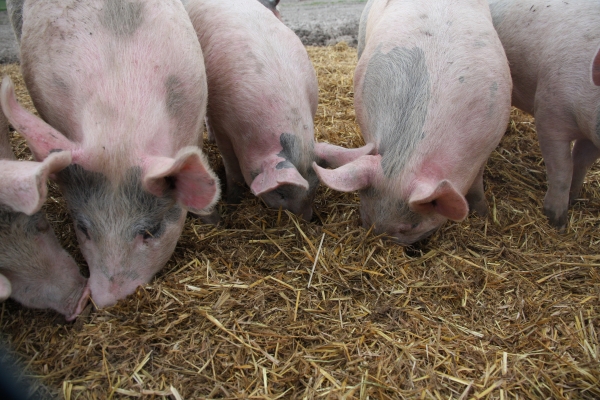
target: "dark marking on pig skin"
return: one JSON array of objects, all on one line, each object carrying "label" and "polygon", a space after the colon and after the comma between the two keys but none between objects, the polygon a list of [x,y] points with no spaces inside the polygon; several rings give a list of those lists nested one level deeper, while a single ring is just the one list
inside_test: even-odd
[{"label": "dark marking on pig skin", "polygon": [[360,58],[365,46],[366,36],[366,31],[369,12],[372,5],[375,0],[369,0],[365,6],[362,13],[359,25],[358,42],[358,60]]},{"label": "dark marking on pig skin", "polygon": [[370,199],[369,204],[374,204],[374,208],[367,210],[361,205],[361,213],[367,225],[376,224],[376,232],[381,232],[393,230],[393,225],[400,220],[404,223],[411,224],[414,228],[423,221],[423,216],[410,210],[408,203],[402,199],[382,193],[373,186],[359,192],[361,198],[365,197]]},{"label": "dark marking on pig skin", "polygon": [[164,197],[157,197],[143,190],[141,182],[141,168],[133,167],[126,172],[125,177],[115,188],[102,173],[88,171],[76,164],[72,164],[57,174],[70,212],[77,225],[78,229],[95,241],[101,241],[108,235],[113,237],[117,236],[128,242],[132,241],[138,235],[149,233],[151,237],[159,238],[165,230],[166,224],[173,223],[179,220],[182,210],[175,202],[174,196],[168,194]]},{"label": "dark marking on pig skin", "polygon": [[277,169],[286,168],[291,168],[295,167],[299,172],[309,183],[309,192],[313,192],[318,185],[319,181],[315,171],[312,167],[312,161],[316,161],[316,157],[314,153],[314,143],[310,142],[310,149],[303,146],[299,138],[289,133],[282,133],[280,137],[280,144],[282,147],[282,151],[277,155],[286,160],[279,163],[276,167]]},{"label": "dark marking on pig skin", "polygon": [[183,84],[179,78],[174,75],[170,75],[165,82],[166,88],[167,97],[166,102],[167,110],[170,116],[174,118],[178,118],[185,115],[185,107],[187,102],[185,94],[185,88]]},{"label": "dark marking on pig skin", "polygon": [[105,0],[101,21],[102,25],[118,37],[125,37],[133,35],[137,29],[141,26],[144,21],[144,4],[140,2],[123,0]]},{"label": "dark marking on pig skin", "polygon": [[464,76],[460,76],[459,78],[459,82],[462,83],[464,83],[465,79]]},{"label": "dark marking on pig skin", "polygon": [[10,21],[17,40],[20,44],[22,32],[23,14],[23,5],[25,0],[7,0],[7,9]]},{"label": "dark marking on pig skin", "polygon": [[423,127],[425,123],[430,99],[429,76],[425,60],[425,53],[421,48],[415,47],[411,49],[396,47],[384,54],[378,49],[369,61],[365,75],[362,94],[368,117],[367,122],[369,130],[379,143],[379,149],[382,156],[381,164],[386,177],[390,178],[400,173],[419,142],[424,136]]}]

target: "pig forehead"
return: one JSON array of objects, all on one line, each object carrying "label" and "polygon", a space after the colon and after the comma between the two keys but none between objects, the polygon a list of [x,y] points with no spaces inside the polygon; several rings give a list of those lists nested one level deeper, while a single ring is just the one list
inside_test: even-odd
[{"label": "pig forehead", "polygon": [[126,36],[130,36],[144,23],[144,4],[140,2],[124,0],[105,0],[103,8],[100,15],[100,20],[103,26],[110,32],[119,37]]},{"label": "pig forehead", "polygon": [[[110,228],[119,227],[127,231],[136,226],[156,224],[164,219],[168,222],[176,222],[183,211],[176,204],[173,196],[157,197],[143,190],[141,180],[141,167],[131,167],[123,174],[123,178],[116,183],[110,180],[104,174],[87,170],[76,164],[72,164],[58,174],[59,181],[68,205],[74,217],[84,219],[95,227],[106,226]],[[129,232],[123,234],[130,236]]]},{"label": "pig forehead", "polygon": [[430,78],[423,49],[416,47],[411,48],[395,47],[384,54],[379,46],[367,64],[362,92],[363,101],[367,112],[367,123],[370,134],[378,141],[380,153],[383,157],[381,162],[384,173],[387,178],[398,175],[419,143],[424,137],[423,129],[427,116],[430,98]]},{"label": "pig forehead", "polygon": [[[279,138],[280,144],[282,148],[281,152],[277,154],[279,157],[283,158],[300,170],[307,165],[310,165],[315,158],[314,147],[314,139],[312,138],[308,139],[299,137],[290,133],[282,133]],[[286,167],[283,163],[281,167],[285,168]]]}]

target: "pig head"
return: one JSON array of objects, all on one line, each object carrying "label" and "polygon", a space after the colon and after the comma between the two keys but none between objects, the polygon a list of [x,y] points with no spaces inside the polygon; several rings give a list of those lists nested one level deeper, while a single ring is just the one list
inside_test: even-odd
[{"label": "pig head", "polygon": [[0,111],[0,302],[10,297],[28,307],[45,309],[50,308],[64,315],[68,320],[72,320],[80,313],[87,302],[89,295],[86,279],[81,275],[75,262],[60,245],[41,208],[47,196],[46,183],[49,175],[56,173],[70,164],[71,156],[67,151],[51,153],[43,162],[16,161],[8,140],[8,127],[4,114]]},{"label": "pig head", "polygon": [[168,261],[180,236],[188,210],[200,214],[209,213],[219,197],[219,183],[198,145],[206,107],[206,79],[201,49],[186,12],[179,0],[152,0],[133,2],[110,0],[96,0],[69,4],[60,1],[26,2],[22,12],[22,30],[20,46],[23,76],[41,118],[34,116],[17,103],[10,80],[3,82],[1,96],[2,106],[12,124],[27,140],[37,160],[43,160],[58,148],[72,153],[72,164],[55,176],[74,222],[80,247],[90,269],[89,283],[93,300],[98,307],[108,306],[135,291],[136,287],[149,281]]},{"label": "pig head", "polygon": [[354,78],[356,116],[365,141],[376,149],[376,154],[363,155],[334,169],[327,169],[314,165],[321,182],[335,190],[346,191],[359,190],[361,218],[365,227],[374,226],[375,233],[384,233],[403,244],[411,244],[430,235],[447,220],[461,221],[467,216],[470,208],[484,214],[488,211],[483,190],[483,170],[486,160],[501,138],[509,118],[511,81],[505,55],[493,27],[486,3],[466,1],[443,4],[431,1],[403,1],[369,0],[362,15],[359,39],[360,56]]}]

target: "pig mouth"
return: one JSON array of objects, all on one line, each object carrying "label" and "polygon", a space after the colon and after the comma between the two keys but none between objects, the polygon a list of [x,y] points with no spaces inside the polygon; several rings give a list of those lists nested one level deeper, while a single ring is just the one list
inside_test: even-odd
[{"label": "pig mouth", "polygon": [[399,245],[406,246],[414,245],[414,244],[427,238],[437,231],[440,227],[436,227],[432,229],[428,231],[427,231],[416,238],[414,239],[407,240],[403,237],[399,237],[399,234],[393,234],[392,236],[388,237],[393,241],[399,244]]},{"label": "pig mouth", "polygon": [[71,315],[67,316],[66,317],[66,321],[70,322],[76,319],[79,314],[81,314],[81,313],[87,304],[89,299],[91,295],[91,291],[89,286],[87,283],[79,299],[75,309]]}]

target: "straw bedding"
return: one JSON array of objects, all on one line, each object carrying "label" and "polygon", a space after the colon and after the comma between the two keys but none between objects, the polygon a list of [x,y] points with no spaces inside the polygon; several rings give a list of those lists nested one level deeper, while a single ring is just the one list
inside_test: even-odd
[{"label": "straw bedding", "polygon": [[[596,165],[588,175],[581,200],[571,208],[568,231],[561,235],[549,226],[540,210],[547,183],[532,118],[514,110],[507,133],[487,164],[484,180],[491,213],[485,218],[472,215],[462,223],[448,223],[424,245],[403,248],[360,227],[357,194],[342,194],[320,187],[314,206],[316,217],[309,223],[287,213],[268,209],[249,194],[238,207],[221,203],[222,223],[218,226],[204,225],[190,217],[175,252],[165,269],[151,282],[112,308],[97,310],[90,306],[74,324],[64,324],[61,317],[51,312],[28,310],[11,301],[0,305],[0,331],[30,375],[40,379],[30,390],[70,399],[171,398],[398,399],[402,398],[453,399],[582,399],[600,398],[600,272],[599,240],[600,176]],[[363,144],[354,116],[352,78],[357,51],[342,44],[335,47],[307,48],[319,77],[320,101],[315,124],[317,139],[354,148]],[[46,208],[62,243],[84,266],[61,195],[54,186]],[[16,66],[0,66],[0,74],[9,73],[16,82],[21,102],[31,107]],[[207,151],[216,171],[224,173],[215,147],[207,143]],[[15,134],[12,141],[21,159],[29,156],[23,140]]]}]

